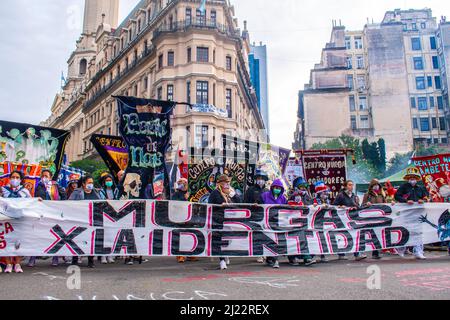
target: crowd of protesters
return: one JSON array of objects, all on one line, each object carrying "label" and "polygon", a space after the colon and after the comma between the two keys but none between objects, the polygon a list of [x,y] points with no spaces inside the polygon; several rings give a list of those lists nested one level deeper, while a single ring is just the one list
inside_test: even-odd
[{"label": "crowd of protesters", "polygon": [[[425,188],[420,185],[421,177],[417,169],[409,168],[404,178],[405,182],[397,191],[389,182],[384,185],[378,180],[373,178],[361,201],[355,191],[355,185],[353,181],[346,181],[336,198],[332,202],[332,190],[321,180],[310,186],[303,178],[298,178],[293,181],[290,190],[286,190],[282,179],[276,179],[270,183],[268,175],[260,170],[256,172],[254,185],[249,187],[242,199],[237,194],[232,187],[230,177],[222,175],[217,178],[215,190],[210,194],[208,203],[215,205],[227,205],[240,203],[260,205],[281,205],[325,207],[332,206],[354,210],[378,204],[389,204],[402,203],[410,205],[423,204],[430,201],[428,193]],[[118,175],[118,184],[113,176],[107,173],[102,174],[100,181],[100,188],[96,188],[93,176],[85,175],[79,180],[71,179],[66,189],[62,188],[52,178],[52,172],[48,170],[43,170],[34,195],[40,201],[120,200],[123,191],[122,183],[124,176],[123,170]],[[24,184],[24,174],[19,171],[13,171],[10,176],[10,181],[8,185],[0,188],[0,197],[9,198],[31,198],[32,196]],[[372,252],[372,259],[381,259],[384,253],[394,254],[403,257],[407,254],[412,254],[418,259],[422,260],[426,259],[423,244],[418,244],[410,250],[405,247]],[[0,258],[0,273],[23,273],[21,256]],[[325,263],[330,262],[325,254],[317,258],[310,255],[287,256],[290,265],[311,266],[318,263]],[[176,182],[175,191],[171,197],[172,201],[189,201],[188,182],[185,178]],[[78,265],[83,262],[80,257],[53,257],[51,265],[57,267],[61,260],[68,264]],[[258,258],[258,263],[264,263],[274,268],[280,268],[280,257]],[[226,270],[230,264],[230,259],[222,256],[219,260],[219,269]],[[112,264],[118,262],[111,256],[99,257],[101,264]],[[142,262],[142,257],[125,257],[125,264],[131,265],[136,261]],[[364,253],[354,253],[355,261],[360,261],[368,258]],[[38,257],[28,257],[28,267],[33,268]],[[197,258],[177,257],[177,262],[197,261]],[[89,268],[95,268],[95,257],[87,258]],[[348,260],[345,254],[339,254],[338,260]]]}]

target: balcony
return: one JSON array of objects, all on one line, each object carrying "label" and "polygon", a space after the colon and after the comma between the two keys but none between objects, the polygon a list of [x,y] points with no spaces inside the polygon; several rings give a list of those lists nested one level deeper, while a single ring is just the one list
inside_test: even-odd
[{"label": "balcony", "polygon": [[192,29],[204,30],[217,31],[220,33],[232,38],[240,38],[239,32],[228,27],[224,25],[218,23],[214,20],[204,19],[193,19],[191,20],[186,20],[174,22],[168,25],[163,25],[158,28],[154,31],[153,38],[155,40],[160,36],[167,33],[186,32]]},{"label": "balcony", "polygon": [[[130,64],[116,76],[113,80],[108,83],[93,95],[90,99],[85,102],[84,108],[87,109],[99,99],[103,95],[113,87],[117,83],[133,71],[144,61],[155,52],[155,46],[151,46],[148,48]],[[97,81],[100,79],[96,79]]]}]

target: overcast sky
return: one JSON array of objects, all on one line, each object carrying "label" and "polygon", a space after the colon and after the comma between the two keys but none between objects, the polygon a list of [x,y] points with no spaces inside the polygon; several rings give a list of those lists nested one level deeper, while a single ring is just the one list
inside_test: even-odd
[{"label": "overcast sky", "polygon": [[[310,69],[319,61],[321,50],[329,40],[333,19],[340,20],[349,29],[362,30],[368,18],[377,22],[381,21],[385,11],[398,8],[405,9],[413,8],[420,9],[427,7],[433,9],[433,15],[439,19],[443,15],[450,16],[450,1],[436,0],[373,0],[321,0],[231,0],[235,7],[241,28],[246,19],[252,42],[262,42],[268,46],[270,117],[273,143],[285,147],[291,147],[296,120],[298,92],[309,79]],[[0,89],[0,119],[37,124],[48,117],[55,94],[60,88],[61,71],[67,72],[67,60],[74,49],[81,30],[84,0],[2,0],[0,37],[1,41],[0,59],[2,66]],[[139,1],[135,0],[121,0],[121,21]]]}]

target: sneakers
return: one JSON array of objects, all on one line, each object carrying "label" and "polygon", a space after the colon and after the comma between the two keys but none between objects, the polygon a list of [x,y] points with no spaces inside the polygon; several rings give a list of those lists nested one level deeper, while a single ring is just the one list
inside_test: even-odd
[{"label": "sneakers", "polygon": [[125,260],[125,264],[128,265],[134,265],[133,258],[126,258]]},{"label": "sneakers", "polygon": [[280,267],[278,260],[277,262],[276,260],[272,267],[275,269],[279,269]]},{"label": "sneakers", "polygon": [[304,265],[308,267],[309,266],[311,266],[317,263],[315,260],[311,259],[307,259],[304,261]]},{"label": "sneakers", "polygon": [[[257,259],[257,263],[259,263],[263,264],[265,261],[264,257],[261,257]],[[450,255],[450,250],[449,253]]]},{"label": "sneakers", "polygon": [[9,265],[6,266],[6,268],[4,272],[7,273],[12,273],[13,267],[13,266],[9,264]]},{"label": "sneakers", "polygon": [[420,254],[415,255],[416,259],[421,260],[426,260],[427,259],[424,255],[420,253]]},{"label": "sneakers", "polygon": [[231,264],[230,260],[227,256],[225,259],[226,264],[229,265]]},{"label": "sneakers", "polygon": [[108,262],[107,257],[103,256],[101,258],[101,264],[105,264],[104,265],[108,264]]},{"label": "sneakers", "polygon": [[221,260],[220,263],[220,270],[226,270],[227,268],[227,264],[225,260]]},{"label": "sneakers", "polygon": [[186,261],[186,257],[177,257],[177,262],[180,263],[185,263]]},{"label": "sneakers", "polygon": [[115,261],[114,257],[107,257],[107,262],[110,264],[114,264],[115,262]]},{"label": "sneakers", "polygon": [[328,263],[329,261],[327,257],[325,256],[324,256],[320,258],[320,263]]},{"label": "sneakers", "polygon": [[299,258],[293,258],[295,259],[290,259],[289,262],[290,265],[294,266],[298,266],[300,263],[298,259]]},{"label": "sneakers", "polygon": [[360,255],[356,257],[355,256],[355,261],[361,261],[367,259],[367,256],[365,255]]},{"label": "sneakers", "polygon": [[14,268],[14,272],[17,273],[23,273],[23,271],[20,265],[21,264],[16,264]]},{"label": "sneakers", "polygon": [[30,256],[29,261],[27,266],[31,268],[35,267],[36,261],[36,257],[31,257]]}]

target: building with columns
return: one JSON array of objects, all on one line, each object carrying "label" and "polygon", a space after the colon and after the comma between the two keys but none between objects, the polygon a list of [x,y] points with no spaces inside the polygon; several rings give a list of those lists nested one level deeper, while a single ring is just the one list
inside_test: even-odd
[{"label": "building with columns", "polygon": [[119,0],[86,0],[83,31],[74,51],[69,58],[67,80],[61,92],[57,94],[52,106],[52,115],[42,125],[69,130],[71,134],[66,150],[69,162],[97,156],[89,140],[92,134],[118,135],[117,106],[112,96],[121,95],[191,103],[194,107],[176,106],[172,120],[172,150],[185,150],[191,147],[221,147],[221,135],[226,134],[262,142],[268,140],[263,120],[259,111],[257,96],[250,80],[248,56],[250,52],[249,35],[246,29],[240,30],[234,14],[234,7],[226,0],[207,1],[205,12],[200,9],[202,0],[141,0],[123,22],[117,26]]},{"label": "building with columns", "polygon": [[346,135],[367,139],[371,142],[381,138],[385,139],[388,158],[397,153],[405,153],[411,151],[418,145],[448,145],[450,136],[448,91],[447,86],[449,59],[448,51],[450,47],[450,30],[444,16],[438,24],[430,9],[412,10],[396,10],[387,12],[381,23],[368,23],[362,31],[350,31],[336,22],[333,25],[331,39],[322,52],[321,60],[311,72],[311,80],[299,94],[298,120],[294,145],[294,149],[309,149],[313,144]]}]

